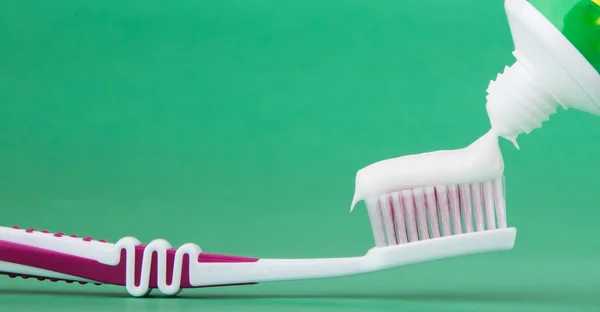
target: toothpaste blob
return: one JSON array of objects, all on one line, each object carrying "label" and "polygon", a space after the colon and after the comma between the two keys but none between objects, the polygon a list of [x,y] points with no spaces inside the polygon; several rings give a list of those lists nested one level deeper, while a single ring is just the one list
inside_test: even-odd
[{"label": "toothpaste blob", "polygon": [[355,180],[355,191],[351,206],[351,212],[359,201],[375,197],[383,194],[421,187],[441,185],[480,182],[491,180],[503,176],[504,164],[498,141],[498,137],[494,132],[490,131],[465,148],[453,150],[445,150],[404,156],[380,161],[370,165],[358,171]]}]

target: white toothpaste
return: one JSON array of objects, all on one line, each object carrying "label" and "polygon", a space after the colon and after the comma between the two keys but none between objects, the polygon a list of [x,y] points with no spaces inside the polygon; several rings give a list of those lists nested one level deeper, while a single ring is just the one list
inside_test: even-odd
[{"label": "white toothpaste", "polygon": [[355,192],[351,207],[351,212],[359,201],[385,194],[418,187],[479,182],[488,181],[503,175],[504,163],[498,141],[498,137],[494,132],[490,131],[470,145],[462,149],[446,150],[410,155],[384,160],[370,165],[357,172],[355,183]]}]

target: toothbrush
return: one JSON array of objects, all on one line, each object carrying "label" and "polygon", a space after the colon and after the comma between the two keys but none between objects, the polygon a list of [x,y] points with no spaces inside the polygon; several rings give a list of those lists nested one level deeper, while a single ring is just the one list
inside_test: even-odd
[{"label": "toothbrush", "polygon": [[466,148],[411,155],[385,160],[363,168],[357,173],[355,193],[351,206],[351,211],[359,201],[365,201],[372,227],[375,244],[364,256],[343,258],[305,259],[264,259],[205,253],[198,245],[189,243],[175,249],[165,240],[159,238],[146,245],[132,237],[125,237],[113,244],[101,240],[15,227],[0,227],[0,274],[58,281],[117,285],[124,286],[132,297],[145,297],[155,288],[167,295],[176,296],[182,289],[229,285],[241,285],[280,281],[338,277],[361,274],[440,259],[513,249],[517,229],[507,227],[504,191],[503,161],[496,134],[489,132]]}]

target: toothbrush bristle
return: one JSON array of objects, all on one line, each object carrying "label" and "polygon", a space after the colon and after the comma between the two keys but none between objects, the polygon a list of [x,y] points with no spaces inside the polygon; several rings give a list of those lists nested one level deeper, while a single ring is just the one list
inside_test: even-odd
[{"label": "toothbrush bristle", "polygon": [[440,231],[438,217],[438,213],[436,201],[435,188],[433,187],[424,187],[425,193],[426,204],[428,212],[428,219],[429,219],[432,238],[436,238],[440,237]]},{"label": "toothbrush bristle", "polygon": [[405,212],[404,207],[402,203],[402,199],[399,193],[395,192],[396,193],[392,193],[392,210],[394,214],[394,221],[395,229],[397,236],[397,242],[404,242],[404,243],[408,241],[408,236],[406,231]]},{"label": "toothbrush bristle", "polygon": [[462,230],[460,205],[460,201],[458,193],[458,189],[456,185],[452,184],[448,188],[448,197],[450,205],[452,222],[453,226],[454,234],[462,234]]},{"label": "toothbrush bristle", "polygon": [[419,240],[418,233],[415,216],[415,209],[413,199],[413,195],[411,190],[403,190],[401,193],[403,201],[406,214],[405,219],[408,231],[408,236],[409,242],[413,242]]},{"label": "toothbrush bristle", "polygon": [[383,218],[378,198],[370,199],[366,200],[366,204],[369,208],[368,209],[368,213],[372,228],[376,247],[381,247],[386,245],[385,230]]},{"label": "toothbrush bristle", "polygon": [[373,231],[376,247],[401,244],[465,233],[477,232],[507,227],[505,194],[504,187],[504,176],[490,181],[422,187],[384,194],[365,200]]}]

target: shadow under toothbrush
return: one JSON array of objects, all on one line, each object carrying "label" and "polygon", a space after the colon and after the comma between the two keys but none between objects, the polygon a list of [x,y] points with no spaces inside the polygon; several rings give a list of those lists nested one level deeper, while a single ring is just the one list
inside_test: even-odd
[{"label": "shadow under toothbrush", "polygon": [[200,300],[245,300],[268,299],[290,299],[323,300],[333,299],[338,300],[368,300],[419,301],[454,302],[507,303],[543,303],[584,305],[600,305],[600,298],[594,290],[585,288],[577,289],[555,289],[548,291],[531,289],[523,290],[516,289],[512,290],[493,290],[465,289],[443,290],[428,289],[398,293],[381,293],[377,294],[371,293],[312,293],[308,292],[288,293],[271,293],[255,294],[251,293],[227,294],[202,293],[188,294],[181,294],[176,297],[169,297],[158,295],[151,295],[143,299],[132,298],[128,294],[119,292],[82,292],[61,290],[31,289],[12,289],[0,288],[0,297],[5,296],[53,296],[107,298],[128,298],[132,300],[149,300],[156,299],[179,300],[193,299]]}]

